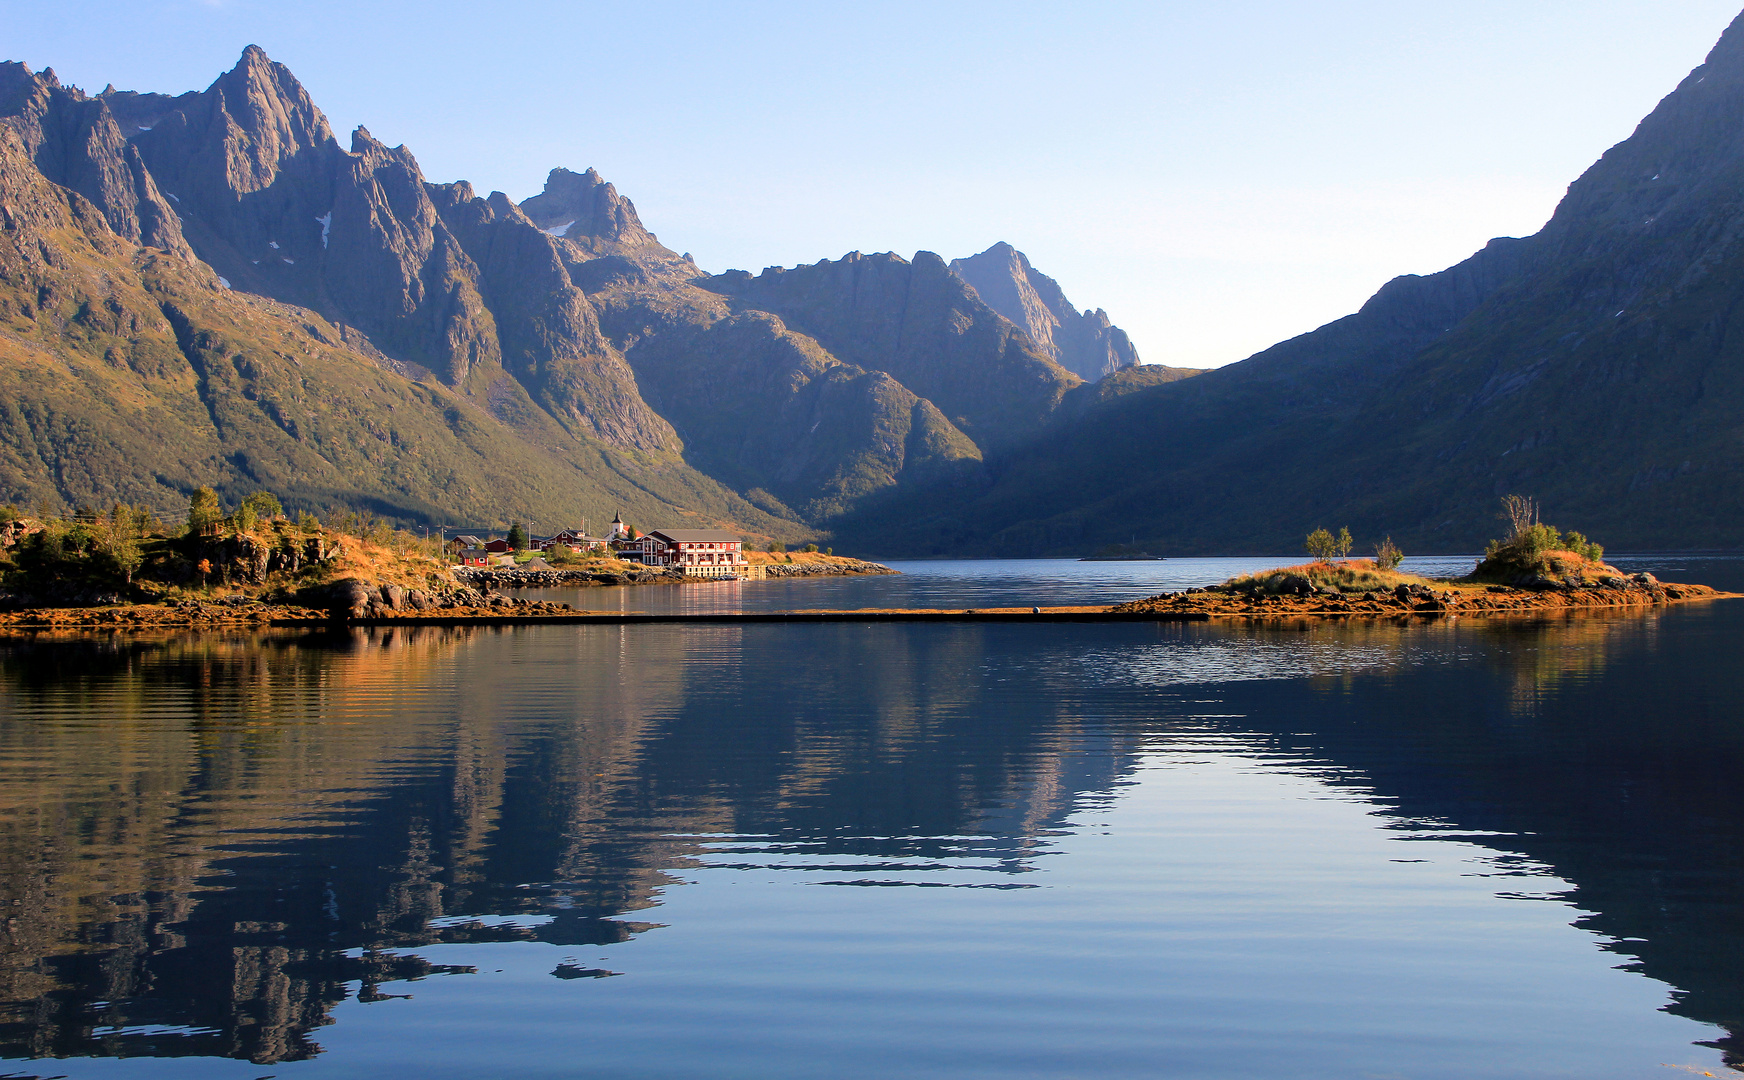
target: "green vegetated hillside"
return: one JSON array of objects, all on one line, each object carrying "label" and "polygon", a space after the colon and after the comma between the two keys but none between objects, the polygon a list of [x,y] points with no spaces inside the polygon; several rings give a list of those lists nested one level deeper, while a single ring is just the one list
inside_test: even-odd
[{"label": "green vegetated hillside", "polygon": [[[981,482],[985,448],[1020,442],[1056,414],[1078,380],[935,257],[851,256],[782,274],[710,276],[657,241],[628,201],[595,173],[553,169],[543,192],[517,205],[502,194],[426,182],[408,148],[386,146],[359,127],[343,145],[294,75],[253,46],[207,89],[174,96],[109,89],[95,98],[17,63],[0,64],[0,123],[12,136],[6,164],[20,207],[65,209],[79,224],[45,239],[8,228],[8,323],[0,416],[9,437],[0,468],[0,500],[70,505],[124,497],[169,508],[200,482],[232,494],[270,485],[294,507],[366,507],[405,523],[566,522],[619,509],[645,524],[711,523],[780,539],[823,534],[840,514],[942,480]],[[1125,341],[1100,313],[1078,337]]]},{"label": "green vegetated hillside", "polygon": [[136,502],[172,510],[186,507],[187,492],[206,482],[235,498],[263,487],[303,508],[367,507],[382,515],[425,523],[493,522],[544,507],[558,520],[618,507],[637,519],[666,521],[685,514],[782,536],[797,535],[796,523],[761,512],[669,453],[612,446],[568,432],[533,404],[496,361],[478,364],[460,387],[402,374],[311,311],[227,289],[206,265],[122,239],[90,201],[41,177],[16,131],[0,124],[0,499],[28,506]]},{"label": "green vegetated hillside", "polygon": [[894,511],[870,507],[837,525],[842,541],[889,554],[1059,555],[1129,540],[1164,554],[1294,551],[1309,528],[1349,525],[1365,543],[1389,534],[1412,551],[1472,551],[1496,533],[1496,497],[1513,491],[1537,495],[1548,513],[1605,541],[1613,549],[1736,548],[1744,539],[1744,346],[1732,320],[1744,296],[1744,122],[1744,20],[1741,16],[1707,58],[1640,126],[1575,182],[1545,229],[1530,238],[1499,240],[1447,272],[1392,281],[1357,313],[1233,365],[1186,380],[1101,398],[1021,447],[987,460],[987,483],[942,485]]}]

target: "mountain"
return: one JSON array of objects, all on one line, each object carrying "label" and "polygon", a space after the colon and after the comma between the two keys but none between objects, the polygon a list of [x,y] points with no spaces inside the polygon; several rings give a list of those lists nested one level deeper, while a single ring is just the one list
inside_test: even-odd
[{"label": "mountain", "polygon": [[[5,162],[18,202],[76,225],[14,236],[4,290],[19,297],[1,361],[0,430],[14,433],[0,466],[0,500],[88,503],[123,497],[175,511],[195,484],[211,482],[225,494],[271,485],[294,509],[361,506],[410,525],[531,518],[555,522],[622,508],[648,522],[695,517],[772,538],[817,534],[838,516],[927,486],[985,486],[984,454],[1017,444],[1087,401],[1080,381],[934,256],[859,255],[788,270],[710,275],[661,244],[628,201],[594,171],[551,170],[543,191],[518,205],[501,193],[426,181],[407,147],[387,147],[360,126],[344,146],[292,73],[253,46],[207,89],[174,96],[107,89],[95,98],[17,63],[0,64],[0,123],[13,137]],[[319,394],[301,370],[314,355],[324,364]],[[122,375],[112,357],[160,358]],[[61,378],[41,379],[41,363],[65,365]],[[91,272],[55,276],[75,262]]]},{"label": "mountain", "polygon": [[1125,331],[1114,326],[1102,309],[1078,311],[1067,299],[1055,280],[1036,271],[1023,253],[1001,241],[978,255],[952,261],[948,267],[973,288],[984,302],[1019,327],[1023,328],[1050,358],[1085,380],[1094,381],[1112,372],[1141,362]]},{"label": "mountain", "polygon": [[[800,523],[761,510],[682,461],[669,427],[639,401],[628,367],[610,351],[578,292],[548,287],[531,314],[505,305],[500,320],[484,303],[506,275],[539,270],[538,258],[513,246],[535,229],[510,208],[494,223],[459,192],[447,192],[445,207],[493,241],[481,269],[442,220],[409,155],[381,147],[362,133],[342,152],[289,74],[254,50],[204,94],[87,96],[16,64],[0,65],[0,463],[0,501],[99,504],[118,499],[179,511],[193,487],[210,482],[231,499],[264,486],[300,509],[362,508],[410,524],[494,523],[521,516],[570,521],[620,508],[634,519],[732,524],[755,534],[804,536]],[[607,390],[589,388],[588,413],[548,411],[505,368],[505,359],[551,402],[563,403],[566,376],[596,374]],[[622,410],[608,415],[597,406],[617,393]],[[539,334],[571,317],[548,347]]]},{"label": "mountain", "polygon": [[1622,549],[1738,547],[1744,533],[1744,340],[1731,333],[1744,283],[1744,20],[1741,15],[1708,56],[1635,130],[1574,182],[1544,230],[1526,239],[1497,239],[1469,259],[1438,274],[1389,282],[1359,312],[1222,369],[1100,401],[987,461],[986,485],[914,494],[901,517],[872,508],[838,522],[839,535],[888,554],[1062,554],[1129,539],[1164,553],[1290,552],[1315,527],[1349,525],[1364,544],[1390,534],[1409,551],[1473,551],[1497,532],[1496,497],[1513,491],[1537,495],[1548,519]]},{"label": "mountain", "polygon": [[919,252],[911,263],[892,253],[867,256],[854,251],[840,260],[787,269],[771,267],[755,277],[743,272],[730,272],[710,280],[708,287],[735,300],[737,309],[772,312],[808,334],[845,361],[885,371],[937,406],[982,448],[1008,444],[1037,430],[1081,380],[1052,361],[1027,334],[987,306],[935,253]]}]

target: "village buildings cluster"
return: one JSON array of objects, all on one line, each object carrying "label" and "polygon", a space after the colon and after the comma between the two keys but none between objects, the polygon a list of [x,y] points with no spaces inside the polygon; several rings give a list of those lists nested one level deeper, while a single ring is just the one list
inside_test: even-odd
[{"label": "village buildings cluster", "polygon": [[728,531],[709,529],[658,529],[639,535],[621,520],[621,515],[615,515],[607,536],[589,536],[585,530],[566,529],[547,536],[529,537],[525,550],[536,553],[532,560],[518,562],[514,546],[505,538],[486,539],[472,534],[459,534],[447,543],[460,565],[478,568],[499,567],[529,569],[552,569],[542,556],[560,547],[580,553],[596,552],[648,567],[679,570],[688,577],[731,578],[750,576],[751,567],[744,554],[742,538]]}]

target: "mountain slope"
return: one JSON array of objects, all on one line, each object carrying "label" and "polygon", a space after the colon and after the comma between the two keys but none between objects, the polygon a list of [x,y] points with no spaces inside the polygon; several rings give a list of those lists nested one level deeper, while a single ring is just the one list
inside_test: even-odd
[{"label": "mountain slope", "polygon": [[978,255],[950,262],[949,268],[975,289],[982,300],[1023,330],[1056,362],[1085,380],[1095,381],[1112,372],[1141,362],[1126,333],[1113,325],[1103,310],[1078,312],[1053,279],[1036,271],[1023,253],[1001,241]]},{"label": "mountain slope", "polygon": [[[181,383],[153,388],[154,420],[119,420],[88,373],[52,386],[15,378],[11,408],[84,417],[85,442],[41,435],[0,472],[0,490],[56,501],[83,501],[110,487],[166,505],[209,470],[220,484],[302,484],[306,502],[374,504],[407,521],[456,516],[457,498],[475,514],[544,517],[633,477],[634,504],[703,513],[783,536],[930,483],[981,484],[984,450],[1014,444],[1085,398],[1075,378],[931,255],[851,257],[778,274],[709,276],[659,243],[630,204],[596,173],[553,169],[542,192],[518,206],[499,192],[480,197],[467,183],[428,184],[407,147],[387,147],[360,126],[344,147],[293,74],[253,46],[207,89],[174,96],[113,90],[92,97],[18,64],[0,65],[0,119],[18,138],[21,168],[53,185],[30,198],[83,197],[120,243],[99,276],[166,293],[136,313],[139,327],[162,322],[182,359]],[[294,357],[320,352],[338,362],[322,423],[343,412],[359,440],[415,427],[430,437],[414,446],[392,438],[385,454],[346,457],[334,446],[308,457],[306,442],[322,424],[253,379],[288,377],[259,348]],[[89,342],[53,319],[19,328],[18,338],[59,357],[82,355]],[[497,477],[460,500],[455,483],[425,476],[429,455],[457,454],[456,438],[489,461],[452,460],[454,477]],[[143,348],[147,330],[111,328],[109,349]],[[86,314],[103,304],[104,289],[65,283]],[[475,425],[463,431],[410,405],[406,394]],[[145,434],[100,445],[106,428],[127,423]],[[25,273],[4,283],[21,297],[39,282]],[[253,359],[226,367],[206,355],[225,351]],[[391,376],[396,389],[384,400],[376,379]]]},{"label": "mountain slope", "polygon": [[77,192],[50,182],[38,168],[23,135],[9,120],[0,128],[0,502],[101,504],[118,498],[176,512],[196,485],[210,483],[232,498],[260,488],[275,490],[292,509],[363,508],[410,523],[494,523],[537,510],[570,522],[620,506],[632,519],[732,524],[770,535],[798,536],[797,526],[762,512],[670,456],[623,450],[571,435],[521,396],[508,395],[495,409],[517,414],[519,426],[436,379],[413,379],[312,311],[230,290],[204,264],[134,243],[114,231],[105,212]]},{"label": "mountain slope", "polygon": [[989,462],[990,483],[968,500],[958,488],[916,498],[905,519],[870,511],[841,523],[842,534],[882,552],[1063,553],[1134,536],[1156,551],[1290,551],[1314,527],[1349,524],[1365,543],[1390,533],[1410,550],[1472,551],[1495,532],[1495,497],[1514,490],[1537,494],[1552,521],[1596,535],[1616,548],[1737,547],[1744,538],[1744,343],[1731,330],[1744,285],[1744,26],[1741,16],[1707,58],[1634,132],[1576,181],[1544,230],[1525,240],[1497,240],[1465,262],[1433,276],[1397,278],[1355,314],[1221,370],[1116,398]]},{"label": "mountain slope", "polygon": [[1007,445],[1040,428],[1080,379],[1053,362],[1027,334],[990,308],[932,252],[919,252],[912,263],[891,253],[867,256],[855,251],[841,259],[788,269],[771,266],[756,277],[735,270],[708,280],[708,287],[733,299],[735,309],[769,312],[808,334],[844,361],[886,372],[935,405],[983,449]]}]

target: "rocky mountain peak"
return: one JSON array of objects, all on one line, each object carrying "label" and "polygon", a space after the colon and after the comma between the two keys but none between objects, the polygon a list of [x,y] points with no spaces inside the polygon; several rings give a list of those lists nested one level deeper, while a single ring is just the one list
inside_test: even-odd
[{"label": "rocky mountain peak", "polygon": [[952,261],[949,268],[978,294],[981,300],[1028,333],[1038,346],[1057,363],[1083,378],[1093,381],[1121,368],[1138,363],[1138,355],[1125,332],[1114,326],[1102,310],[1080,312],[1071,304],[1055,280],[1035,270],[1024,254],[1002,240],[976,256]]},{"label": "rocky mountain peak", "polygon": [[0,122],[15,130],[38,170],[49,180],[82,195],[95,205],[115,233],[131,243],[159,248],[188,260],[193,256],[182,235],[179,218],[162,196],[136,149],[130,146],[103,98],[91,99],[76,88],[62,88],[49,70],[35,76],[23,63],[0,64]]},{"label": "rocky mountain peak", "polygon": [[581,174],[559,167],[550,171],[542,193],[523,201],[519,207],[533,223],[546,232],[575,242],[598,241],[624,248],[632,248],[659,243],[641,223],[632,203],[621,195],[592,168]]}]

